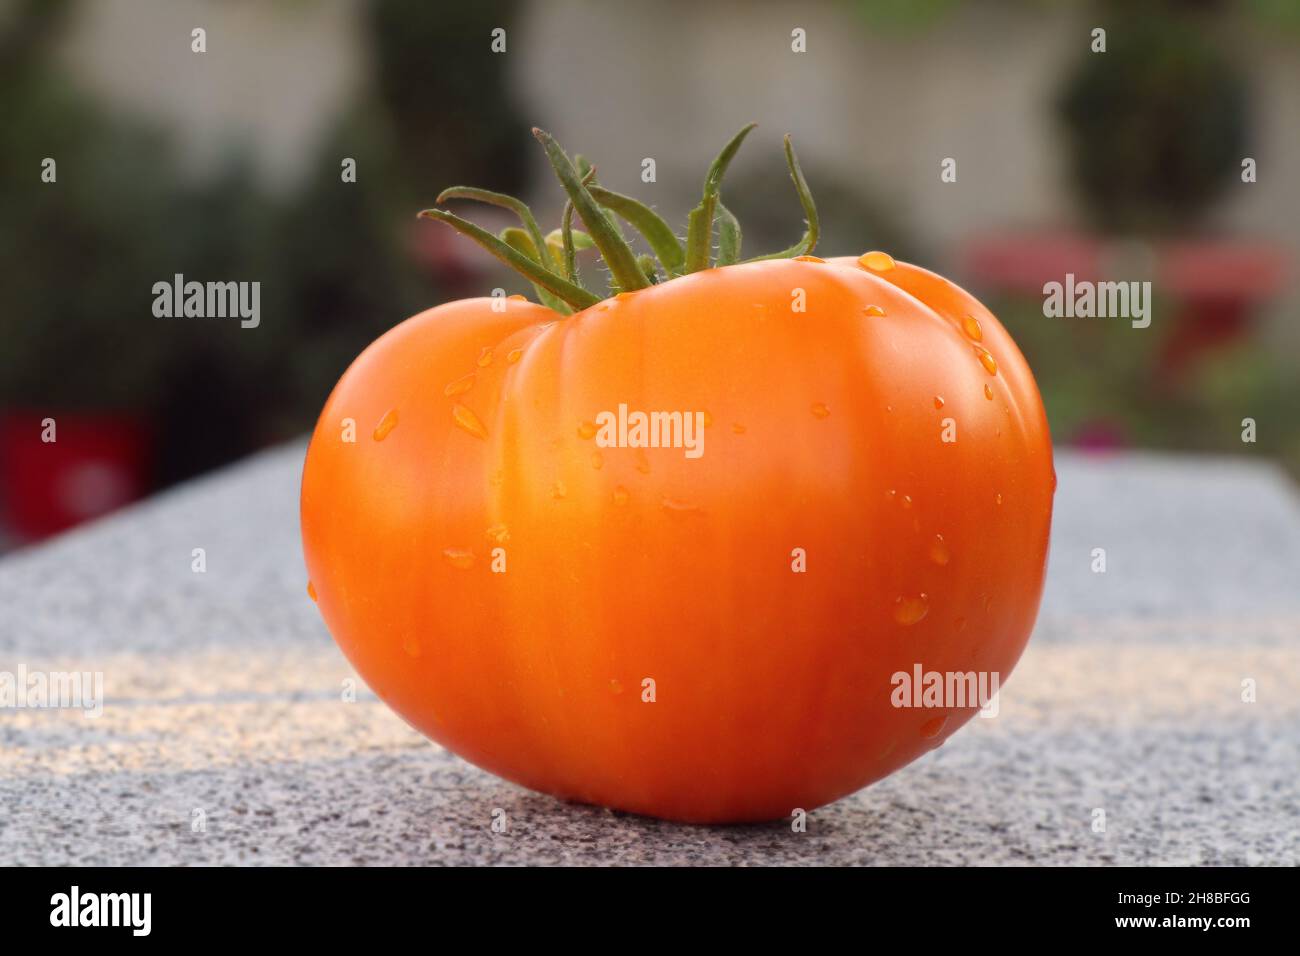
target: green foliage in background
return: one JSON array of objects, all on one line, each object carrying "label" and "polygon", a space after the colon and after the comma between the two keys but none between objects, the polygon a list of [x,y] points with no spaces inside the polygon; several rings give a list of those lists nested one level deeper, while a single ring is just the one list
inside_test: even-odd
[{"label": "green foliage in background", "polygon": [[[142,122],[107,113],[88,91],[75,87],[55,63],[54,50],[74,4],[29,0],[12,8],[0,25],[0,392],[0,410],[79,411],[125,415],[153,425],[159,440],[159,478],[165,482],[183,478],[309,428],[339,374],[370,341],[403,319],[448,297],[412,254],[416,215],[447,182],[484,179],[518,188],[532,137],[507,100],[502,60],[488,49],[490,30],[511,23],[514,2],[443,5],[411,0],[374,0],[364,14],[376,81],[344,109],[297,192],[283,197],[265,194],[249,158],[233,150],[218,174],[196,184],[183,176],[167,138]],[[178,273],[197,281],[260,281],[261,325],[254,332],[230,320],[154,318],[153,285]],[[357,183],[341,182],[340,161],[345,155],[358,161]],[[57,184],[40,183],[41,160],[57,159]],[[483,44],[464,44],[465,35],[483,36]]]},{"label": "green foliage in background", "polygon": [[[168,249],[167,219],[176,186],[166,160],[166,143],[143,128],[108,121],[46,65],[46,54],[64,14],[64,4],[27,5],[12,13],[0,41],[0,265],[0,402],[9,405],[43,402],[44,407],[92,404],[137,405],[153,401],[166,342],[136,333],[126,314],[141,307],[148,316],[150,285],[159,278],[157,264]],[[48,156],[57,159],[57,184],[41,183],[42,161]]]},{"label": "green foliage in background", "polygon": [[[1161,355],[1172,327],[1160,317],[1174,315],[1174,304],[1157,296],[1152,304],[1154,320],[1147,329],[1134,329],[1127,319],[1045,318],[1041,301],[1010,298],[988,302],[1025,354],[1041,391],[1055,443],[1068,444],[1100,434],[1112,437],[1121,446],[1245,455],[1281,460],[1292,473],[1300,476],[1300,430],[1294,416],[1300,405],[1300,381],[1295,374],[1294,360],[1255,341],[1244,341],[1226,349],[1209,351],[1179,370],[1161,375]],[[1241,420],[1253,417],[1257,424],[1256,444],[1243,444]]]},{"label": "green foliage in background", "polygon": [[1248,103],[1245,83],[1236,65],[1214,40],[1213,25],[1194,3],[1173,7],[1156,3],[1111,5],[1105,9],[1106,53],[1085,53],[1068,76],[1060,95],[1059,108],[1069,146],[1069,161],[1085,214],[1101,229],[1148,234],[1179,230],[1193,224],[1238,172],[1247,137]]},{"label": "green foliage in background", "polygon": [[[508,44],[514,40],[509,29],[516,19],[516,0],[478,0],[472,3],[430,3],[425,0],[375,0],[368,8],[368,24],[375,66],[374,101],[364,106],[376,121],[386,123],[387,157],[403,202],[422,209],[442,187],[453,183],[484,181],[489,173],[496,190],[514,194],[522,190],[527,162],[536,146],[530,134],[531,122],[525,122],[513,107],[507,86],[509,54],[492,53],[489,41],[493,29],[506,28]],[[467,43],[465,37],[481,38],[481,42]]]},{"label": "green foliage in background", "polygon": [[[368,6],[366,19],[376,80],[341,116],[334,133],[318,154],[325,157],[303,189],[276,218],[277,246],[281,251],[271,305],[283,320],[267,335],[279,363],[275,377],[283,389],[275,411],[282,430],[309,426],[339,375],[370,341],[408,316],[446,300],[447,293],[413,261],[414,230],[439,228],[435,223],[416,223],[415,212],[432,204],[440,188],[455,182],[492,181],[513,192],[523,186],[524,158],[535,145],[524,122],[510,103],[500,55],[492,53],[488,42],[492,29],[513,23],[514,0],[448,6],[413,0],[378,0]],[[357,183],[340,184],[339,160],[343,155],[357,159]],[[483,43],[465,44],[464,36],[481,36]]]}]

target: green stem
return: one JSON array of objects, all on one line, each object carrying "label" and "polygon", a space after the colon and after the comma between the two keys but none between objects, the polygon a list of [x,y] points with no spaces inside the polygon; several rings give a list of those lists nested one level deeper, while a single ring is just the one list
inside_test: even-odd
[{"label": "green stem", "polygon": [[[518,227],[507,227],[500,232],[499,238],[517,251],[535,261],[539,259],[532,241],[527,231]],[[533,287],[540,301],[548,307],[564,315],[572,314],[572,310],[567,303],[534,281]]]},{"label": "green stem", "polygon": [[571,201],[566,201],[563,214],[561,232],[562,236],[563,262],[566,278],[575,284],[582,285],[576,262],[576,250],[572,225],[573,206]]},{"label": "green stem", "polygon": [[643,273],[651,284],[657,284],[659,280],[657,266],[657,261],[654,256],[647,254],[642,254],[637,257],[637,262]]},{"label": "green stem", "polygon": [[440,205],[445,203],[447,199],[467,199],[486,203],[513,211],[520,219],[539,252],[539,261],[546,269],[554,269],[554,264],[545,245],[543,235],[533,214],[527,204],[511,196],[473,187],[455,186],[443,190],[435,201]]},{"label": "green stem", "polygon": [[689,273],[709,268],[712,251],[712,227],[722,179],[729,164],[748,134],[758,124],[750,123],[739,131],[726,145],[710,167],[705,180],[702,202],[688,215],[688,226],[685,271]]},{"label": "green stem", "polygon": [[[721,202],[721,183],[734,156],[755,124],[749,124],[734,135],[714,160],[705,177],[702,200],[689,215],[685,246],[664,220],[645,203],[595,184],[593,166],[577,153],[571,161],[552,136],[539,129],[533,129],[567,195],[560,228],[544,237],[528,206],[514,197],[471,187],[454,187],[443,191],[437,200],[470,199],[509,209],[517,214],[523,227],[508,227],[498,237],[440,208],[426,210],[419,215],[443,222],[469,237],[531,281],[541,302],[562,315],[592,306],[605,298],[584,287],[577,267],[576,250],[596,245],[610,274],[610,294],[641,289],[661,281],[711,267],[715,224],[717,229],[717,262],[724,267],[740,260],[742,233],[737,217]],[[808,225],[799,242],[784,251],[744,260],[750,262],[804,255],[815,250],[820,231],[817,211],[788,134],[784,139],[786,162]],[[655,256],[636,254],[625,237],[624,221],[640,234]],[[572,227],[575,211],[587,228],[585,233]]]},{"label": "green stem", "polygon": [[718,266],[733,265],[739,261],[742,239],[741,227],[735,216],[719,201],[717,205],[717,214],[719,233],[719,247]]},{"label": "green stem", "polygon": [[635,254],[613,225],[582,182],[581,177],[564,152],[550,135],[541,129],[533,128],[534,136],[541,142],[560,181],[610,270],[616,284],[621,291],[631,291],[646,288],[648,283],[636,262]]},{"label": "green stem", "polygon": [[507,227],[498,234],[499,238],[518,251],[536,261],[538,257],[535,247],[531,238],[525,230],[518,227]]},{"label": "green stem", "polygon": [[418,216],[443,222],[475,241],[503,262],[520,272],[532,282],[545,289],[576,309],[585,309],[601,301],[599,297],[544,268],[538,263],[480,227],[444,210],[426,209]]},{"label": "green stem", "polygon": [[685,261],[685,253],[680,242],[669,225],[649,207],[634,198],[592,184],[589,189],[594,199],[602,206],[619,215],[640,233],[654,252],[670,278],[681,274]]},{"label": "green stem", "polygon": [[799,242],[783,251],[752,258],[744,261],[751,262],[782,258],[790,258],[811,253],[815,249],[819,236],[819,221],[814,201],[795,154],[789,134],[784,137],[784,145],[788,168],[805,215],[808,228]]},{"label": "green stem", "polygon": [[[594,245],[594,241],[585,233],[575,233],[572,227],[574,208],[572,200],[567,198],[563,211],[561,225],[562,260],[566,276],[571,281],[583,288],[576,261],[577,235],[582,235],[587,239],[587,249]],[[576,165],[584,185],[589,184],[594,179],[595,171],[580,154],[576,159]]]},{"label": "green stem", "polygon": [[[546,242],[551,251],[554,258],[562,263],[563,245],[563,231],[560,227],[549,232],[546,237]],[[594,244],[589,235],[580,230],[570,229],[575,250],[580,251],[593,248]],[[571,216],[571,204],[566,202],[566,206],[569,206]]]}]

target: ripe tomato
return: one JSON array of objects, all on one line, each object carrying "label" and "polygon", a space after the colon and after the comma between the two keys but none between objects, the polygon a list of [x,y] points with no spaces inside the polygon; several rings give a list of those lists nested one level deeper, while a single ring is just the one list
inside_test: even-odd
[{"label": "ripe tomato", "polygon": [[[924,671],[1009,673],[1028,640],[1041,594],[1055,481],[1046,418],[1028,367],[1003,327],[976,299],[935,274],[876,255],[859,260],[778,259],[703,270],[600,302],[567,317],[526,301],[457,301],[414,316],[373,343],[346,372],[325,405],[309,446],[303,477],[301,519],[307,568],[324,621],[362,678],[409,723],[456,754],[507,779],[555,796],[684,821],[758,821],[814,808],[864,787],[937,746],[976,712],[977,705],[919,709],[892,705],[893,674]],[[703,413],[703,454],[690,458],[681,447],[600,447],[595,421],[619,408]],[[356,422],[356,441],[345,441],[346,420]]]}]

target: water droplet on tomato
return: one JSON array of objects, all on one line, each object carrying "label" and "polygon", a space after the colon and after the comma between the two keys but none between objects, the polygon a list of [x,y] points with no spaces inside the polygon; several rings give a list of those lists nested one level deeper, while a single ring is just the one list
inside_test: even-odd
[{"label": "water droplet on tomato", "polygon": [[896,264],[894,259],[887,253],[880,251],[870,251],[861,256],[858,261],[861,266],[876,271],[886,271],[894,268]]},{"label": "water droplet on tomato", "polygon": [[682,500],[665,496],[661,500],[662,507],[669,513],[682,515],[697,513],[701,510],[698,506]]},{"label": "water droplet on tomato", "polygon": [[934,398],[934,407],[937,409],[942,409],[945,404],[943,397],[936,395]]},{"label": "water droplet on tomato", "polygon": [[616,679],[611,679],[609,682],[610,692],[613,694],[618,695],[623,693],[623,687],[620,681]]},{"label": "water droplet on tomato", "polygon": [[903,495],[900,500],[901,506],[905,509],[910,509],[913,503],[913,501],[910,495]]},{"label": "water droplet on tomato", "polygon": [[317,601],[318,599],[316,591],[312,582],[309,580],[306,588],[308,596],[313,601]]},{"label": "water droplet on tomato", "polygon": [[594,437],[598,430],[596,425],[589,421],[582,421],[577,430],[579,437],[584,440],[588,440]]},{"label": "water droplet on tomato", "polygon": [[738,435],[745,434],[747,429],[743,424],[737,423],[733,423],[732,428],[733,433]]},{"label": "water droplet on tomato", "polygon": [[505,543],[509,538],[509,532],[507,526],[503,524],[496,524],[486,530],[486,536],[500,544]]},{"label": "water droplet on tomato", "polygon": [[445,548],[443,552],[444,557],[451,566],[463,570],[470,569],[474,563],[474,556],[472,551],[468,549],[454,548]]},{"label": "water droplet on tomato", "polygon": [[990,375],[996,375],[998,366],[995,359],[987,350],[980,346],[976,346],[975,350],[981,364]]},{"label": "water droplet on tomato", "polygon": [[507,360],[508,364],[515,364],[520,360],[523,354],[523,348],[516,348],[507,353]]},{"label": "water droplet on tomato", "polygon": [[648,475],[651,471],[650,463],[644,451],[637,450],[637,458],[636,469],[639,473]]},{"label": "water droplet on tomato", "polygon": [[824,263],[825,260],[814,255],[801,255],[793,258],[793,261],[820,263]]},{"label": "water droplet on tomato", "polygon": [[484,347],[478,356],[477,363],[479,367],[486,367],[490,365],[493,357],[493,350],[489,347]]},{"label": "water droplet on tomato", "polygon": [[703,427],[711,427],[713,424],[713,418],[711,414],[707,409],[702,412]]},{"label": "water droplet on tomato", "polygon": [[893,613],[893,618],[898,624],[906,626],[914,625],[926,616],[929,609],[927,596],[924,592],[914,597],[906,597],[900,596],[895,602]]},{"label": "water droplet on tomato", "polygon": [[876,317],[882,317],[886,315],[885,309],[877,305],[871,305],[862,310],[865,315]]},{"label": "water droplet on tomato", "polygon": [[951,556],[949,548],[941,534],[936,534],[930,544],[928,553],[931,560],[938,565],[948,565]]},{"label": "water droplet on tomato", "polygon": [[987,400],[993,400],[993,391],[990,385],[985,384],[983,389],[984,395]]},{"label": "water droplet on tomato", "polygon": [[373,439],[376,441],[382,441],[391,433],[398,423],[398,414],[396,409],[390,409],[383,417],[373,432]]},{"label": "water droplet on tomato", "polygon": [[942,715],[930,719],[923,723],[920,729],[921,738],[932,739],[938,736],[944,728],[948,719],[946,715]]},{"label": "water droplet on tomato", "polygon": [[982,328],[980,322],[974,317],[970,315],[966,315],[961,319],[962,328],[966,335],[971,339],[976,342],[982,341]]},{"label": "water droplet on tomato", "polygon": [[824,403],[818,402],[811,405],[811,411],[814,416],[820,419],[824,419],[828,417],[830,413],[828,406]]},{"label": "water droplet on tomato", "polygon": [[995,504],[1000,506],[1003,502],[1003,497],[1001,493],[995,494]]},{"label": "water droplet on tomato", "polygon": [[456,403],[452,411],[454,422],[466,432],[481,439],[486,439],[488,435],[486,428],[474,412],[462,403]]},{"label": "water droplet on tomato", "polygon": [[557,500],[564,499],[567,495],[567,488],[563,481],[557,480],[552,487],[552,497]]},{"label": "water droplet on tomato", "polygon": [[471,389],[475,382],[476,374],[472,372],[447,384],[444,389],[444,394],[449,397],[467,392]]}]

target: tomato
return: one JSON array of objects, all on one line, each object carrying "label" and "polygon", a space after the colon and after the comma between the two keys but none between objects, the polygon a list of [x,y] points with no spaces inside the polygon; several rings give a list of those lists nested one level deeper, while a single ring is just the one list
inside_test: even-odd
[{"label": "tomato", "polygon": [[[940,744],[977,711],[977,703],[924,708],[896,706],[895,675],[914,671],[1010,673],[1032,630],[1042,588],[1055,482],[1046,418],[1029,369],[1006,331],[976,299],[934,273],[875,254],[863,259],[776,259],[701,270],[599,302],[566,317],[530,301],[475,299],[441,305],[399,324],[361,353],[330,395],[312,437],[303,473],[301,522],[310,585],[331,633],[364,680],[412,726],[460,756],[502,777],[554,796],[682,821],[760,821],[823,805],[879,779]],[[704,424],[697,447],[612,447],[603,425],[624,410],[681,412]]]}]

